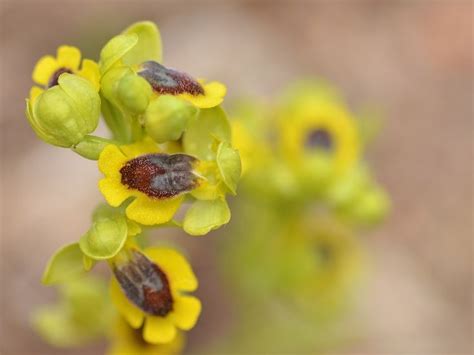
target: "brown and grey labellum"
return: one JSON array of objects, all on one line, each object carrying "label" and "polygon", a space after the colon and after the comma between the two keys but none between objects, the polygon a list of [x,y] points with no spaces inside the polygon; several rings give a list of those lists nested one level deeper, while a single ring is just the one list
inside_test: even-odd
[{"label": "brown and grey labellum", "polygon": [[137,73],[147,80],[157,94],[167,94],[176,95],[186,93],[193,95],[204,95],[204,88],[193,78],[188,74],[172,69],[167,68],[156,62],[148,61],[142,64],[142,69]]},{"label": "brown and grey labellum", "polygon": [[113,271],[115,276],[127,298],[144,312],[151,315],[165,317],[173,308],[173,301],[168,278],[160,267],[149,259],[143,254],[135,249],[130,251],[131,256],[129,261],[119,266],[115,265]]},{"label": "brown and grey labellum", "polygon": [[197,163],[197,159],[191,156],[184,154],[174,154],[172,155],[159,153],[145,155],[129,160],[120,170],[122,183],[132,189],[135,189],[143,193],[152,198],[162,199],[171,198],[185,192],[192,190],[198,186],[198,178],[193,172],[193,165]]}]

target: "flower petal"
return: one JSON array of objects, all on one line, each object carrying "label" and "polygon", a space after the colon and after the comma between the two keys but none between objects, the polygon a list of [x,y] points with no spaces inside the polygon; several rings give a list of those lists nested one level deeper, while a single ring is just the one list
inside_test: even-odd
[{"label": "flower petal", "polygon": [[200,300],[195,297],[191,296],[179,296],[175,298],[173,306],[173,311],[169,316],[178,328],[185,330],[189,330],[194,327],[199,317],[201,310],[201,304]]},{"label": "flower petal", "polygon": [[121,151],[130,159],[146,154],[159,152],[159,149],[156,143],[150,138],[146,136],[146,138],[138,142],[132,144],[120,146]]},{"label": "flower petal", "polygon": [[100,191],[108,203],[110,205],[114,207],[118,207],[128,198],[134,194],[119,182],[121,181],[114,178],[105,178],[100,180],[98,185]]},{"label": "flower petal", "polygon": [[42,89],[37,86],[33,86],[30,90],[30,92],[29,97],[32,104],[33,104],[35,100],[40,94],[44,92],[44,89]]},{"label": "flower petal", "polygon": [[141,310],[131,303],[128,299],[124,294],[120,286],[114,277],[112,279],[110,285],[110,291],[111,299],[113,303],[121,315],[126,319],[130,326],[136,329],[140,328],[143,323],[144,318],[144,314]]},{"label": "flower petal", "polygon": [[81,53],[79,49],[75,47],[71,46],[60,46],[57,51],[57,60],[59,67],[63,67],[75,71],[79,68],[79,66],[81,59]]},{"label": "flower petal", "polygon": [[204,90],[205,94],[203,95],[180,94],[179,97],[191,102],[191,103],[200,108],[211,108],[217,106],[223,102],[226,91],[226,87],[222,83],[216,82],[212,82],[203,85]]},{"label": "flower petal", "polygon": [[98,163],[99,169],[104,175],[108,177],[121,178],[120,170],[127,161],[127,159],[118,147],[114,145],[109,145],[104,148],[99,157]]},{"label": "flower petal", "polygon": [[148,342],[153,344],[162,343],[169,343],[175,338],[176,334],[176,328],[173,323],[167,318],[169,317],[163,318],[164,317],[147,316],[143,332],[143,338]]},{"label": "flower petal", "polygon": [[82,67],[78,74],[79,75],[83,77],[93,84],[97,91],[99,91],[100,87],[100,72],[98,64],[92,60],[86,59],[84,59],[82,63]]},{"label": "flower petal", "polygon": [[191,267],[186,258],[174,249],[166,248],[151,247],[145,250],[145,254],[161,268],[162,268],[165,273],[172,288],[184,291],[188,291],[190,292],[196,290],[198,286],[198,282]]},{"label": "flower petal", "polygon": [[179,208],[184,197],[180,196],[170,199],[159,200],[150,198],[145,195],[140,194],[126,209],[126,214],[128,218],[142,224],[147,225],[163,224],[170,221]]},{"label": "flower petal", "polygon": [[49,81],[51,77],[58,68],[59,70],[59,65],[54,57],[48,55],[41,58],[37,63],[33,71],[32,76],[33,81],[40,85],[47,86]]}]

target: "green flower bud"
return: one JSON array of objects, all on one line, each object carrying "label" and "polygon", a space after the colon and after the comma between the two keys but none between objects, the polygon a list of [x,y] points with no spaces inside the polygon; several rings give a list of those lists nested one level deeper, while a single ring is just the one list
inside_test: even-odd
[{"label": "green flower bud", "polygon": [[146,110],[145,119],[145,126],[148,133],[157,143],[162,143],[179,139],[190,121],[192,119],[198,114],[198,108],[186,101],[176,97],[168,95],[163,95],[152,101]]},{"label": "green flower bud", "polygon": [[148,106],[152,93],[151,87],[145,79],[137,75],[128,67],[118,67],[110,70],[102,77],[101,86],[102,93],[106,99],[126,113],[134,115],[143,113]]},{"label": "green flower bud", "polygon": [[65,147],[71,147],[81,142],[86,135],[92,133],[96,128],[98,124],[100,115],[100,97],[90,82],[85,79],[75,75],[64,73],[58,78],[58,85],[52,87],[41,94],[33,102],[27,99],[26,115],[33,129],[39,138],[48,143],[56,146]]},{"label": "green flower bud", "polygon": [[147,109],[152,93],[152,89],[148,82],[143,78],[135,74],[126,74],[120,81],[117,86],[117,97],[121,105],[128,111],[133,114],[141,114]]}]

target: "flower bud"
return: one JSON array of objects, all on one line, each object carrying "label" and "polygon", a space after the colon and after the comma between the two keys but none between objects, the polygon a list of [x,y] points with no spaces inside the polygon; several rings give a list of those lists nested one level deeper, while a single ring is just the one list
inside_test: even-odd
[{"label": "flower bud", "polygon": [[85,79],[75,75],[64,73],[58,78],[58,85],[52,87],[45,91],[32,101],[27,100],[26,115],[33,129],[39,138],[52,145],[63,147],[71,147],[81,142],[86,135],[92,133],[98,125],[100,113],[100,98],[94,87]]},{"label": "flower bud", "polygon": [[134,115],[143,113],[148,106],[152,93],[152,89],[146,80],[135,74],[129,67],[118,67],[110,70],[102,77],[101,86],[104,97],[125,112]]},{"label": "flower bud", "polygon": [[163,95],[152,101],[146,111],[145,117],[145,126],[149,135],[158,143],[162,143],[179,139],[186,128],[189,121],[197,115],[198,109],[193,105],[182,99],[169,95]]},{"label": "flower bud", "polygon": [[145,79],[135,74],[126,74],[120,81],[117,86],[117,97],[121,105],[128,111],[133,114],[140,114],[144,112],[148,106],[152,92],[151,87]]}]

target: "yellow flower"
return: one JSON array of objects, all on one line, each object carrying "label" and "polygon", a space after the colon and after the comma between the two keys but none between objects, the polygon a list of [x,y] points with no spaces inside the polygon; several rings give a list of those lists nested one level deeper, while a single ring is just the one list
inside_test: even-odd
[{"label": "yellow flower", "polygon": [[129,145],[120,146],[110,145],[103,150],[98,161],[99,170],[106,176],[99,181],[99,189],[109,204],[114,207],[121,205],[127,198],[134,197],[134,199],[126,209],[126,214],[128,218],[142,224],[147,225],[161,224],[170,221],[179,208],[184,198],[184,194],[193,190],[199,185],[200,179],[194,172],[193,168],[198,162],[197,158],[184,154],[171,154],[159,153],[159,148],[151,139],[148,138],[140,142]]},{"label": "yellow flower", "polygon": [[145,341],[139,329],[138,330],[131,327],[123,318],[119,317],[112,331],[111,338],[111,345],[107,352],[107,355],[133,355],[137,354],[144,355],[176,355],[180,354],[185,344],[185,336],[180,332],[178,332],[175,338],[171,342],[164,344],[150,344]]},{"label": "yellow flower", "polygon": [[226,94],[226,87],[222,83],[215,81],[207,83],[203,79],[196,80],[186,73],[167,68],[161,64],[153,61],[147,61],[141,65],[137,73],[148,81],[156,95],[174,95],[187,101],[199,108],[211,108],[217,106],[222,103]]},{"label": "yellow flower", "polygon": [[190,266],[184,257],[173,249],[163,248],[148,248],[142,253],[136,249],[129,249],[117,255],[113,262],[113,271],[115,276],[110,285],[112,302],[131,327],[135,329],[143,328],[143,337],[145,341],[154,344],[170,343],[177,336],[177,328],[184,330],[189,330],[194,327],[201,311],[201,302],[195,297],[184,294],[197,290],[198,282]]},{"label": "yellow flower", "polygon": [[342,104],[334,100],[323,100],[309,97],[305,100],[301,100],[299,104],[283,114],[280,120],[280,131],[283,153],[290,162],[297,165],[307,165],[313,159],[318,159],[329,163],[336,174],[344,174],[357,163],[360,153],[360,145],[356,123],[351,115]]},{"label": "yellow flower", "polygon": [[78,48],[70,46],[62,46],[58,48],[56,58],[50,55],[44,56],[38,61],[33,71],[32,76],[33,82],[42,87],[33,86],[30,92],[30,100],[32,101],[45,90],[58,84],[59,76],[64,73],[76,74],[86,79],[93,84],[98,92],[100,84],[100,74],[98,66],[94,61],[87,59],[82,60],[82,66],[81,63],[81,54]]}]

